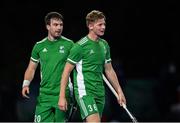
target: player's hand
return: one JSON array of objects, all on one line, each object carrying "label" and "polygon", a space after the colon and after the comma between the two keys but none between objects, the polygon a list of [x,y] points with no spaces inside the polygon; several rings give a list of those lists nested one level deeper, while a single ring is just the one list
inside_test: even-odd
[{"label": "player's hand", "polygon": [[119,93],[118,94],[119,99],[118,97],[118,104],[119,102],[120,106],[123,106],[124,103],[126,106],[126,99],[123,93],[124,92],[121,92]]},{"label": "player's hand", "polygon": [[29,86],[26,86],[22,88],[22,96],[26,98],[31,98],[26,94],[29,94]]},{"label": "player's hand", "polygon": [[65,97],[60,97],[58,103],[58,107],[59,105],[60,110],[65,111],[67,111],[68,107],[67,109],[67,101]]}]

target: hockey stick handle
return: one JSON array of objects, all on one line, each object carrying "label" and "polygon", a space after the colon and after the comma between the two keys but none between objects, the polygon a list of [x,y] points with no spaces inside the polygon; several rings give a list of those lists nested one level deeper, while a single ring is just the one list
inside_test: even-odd
[{"label": "hockey stick handle", "polygon": [[[104,81],[113,93],[115,95],[118,100],[119,98],[119,97],[117,93],[110,83],[104,75],[103,73],[102,77],[103,75],[103,79]],[[123,102],[122,106],[126,111],[132,120],[136,120],[129,111],[124,103]]]},{"label": "hockey stick handle", "polygon": [[103,79],[104,81],[113,93],[116,97],[118,100],[119,98],[119,97],[117,93],[110,83],[104,75],[103,73]]}]

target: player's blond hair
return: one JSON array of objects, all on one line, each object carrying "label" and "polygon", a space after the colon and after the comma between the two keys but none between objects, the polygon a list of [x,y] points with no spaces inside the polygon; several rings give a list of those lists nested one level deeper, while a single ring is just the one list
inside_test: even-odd
[{"label": "player's blond hair", "polygon": [[103,12],[102,12],[98,10],[93,10],[87,14],[86,19],[86,23],[87,27],[90,23],[94,22],[99,19],[104,19],[102,18],[106,19],[106,18]]}]

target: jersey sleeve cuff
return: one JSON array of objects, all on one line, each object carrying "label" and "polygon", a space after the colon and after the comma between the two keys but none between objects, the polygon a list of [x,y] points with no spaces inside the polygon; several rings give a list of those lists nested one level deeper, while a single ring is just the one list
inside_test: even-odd
[{"label": "jersey sleeve cuff", "polygon": [[67,62],[68,62],[72,64],[76,64],[77,62],[74,61],[69,58],[68,57]]},{"label": "jersey sleeve cuff", "polygon": [[33,57],[29,58],[34,62],[38,63],[40,61],[38,59],[34,59]]},{"label": "jersey sleeve cuff", "polygon": [[106,63],[110,63],[112,61],[111,58],[110,59],[106,59],[105,62]]}]

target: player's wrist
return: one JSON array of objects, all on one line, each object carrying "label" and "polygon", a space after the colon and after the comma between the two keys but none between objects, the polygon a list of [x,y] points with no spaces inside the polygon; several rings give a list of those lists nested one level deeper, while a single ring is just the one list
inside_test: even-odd
[{"label": "player's wrist", "polygon": [[121,89],[118,89],[117,93],[120,94],[122,94],[123,93]]},{"label": "player's wrist", "polygon": [[65,98],[66,96],[65,92],[60,92],[59,98],[60,97],[61,98]]},{"label": "player's wrist", "polygon": [[22,88],[26,87],[30,85],[30,81],[28,80],[24,80],[23,83]]}]

